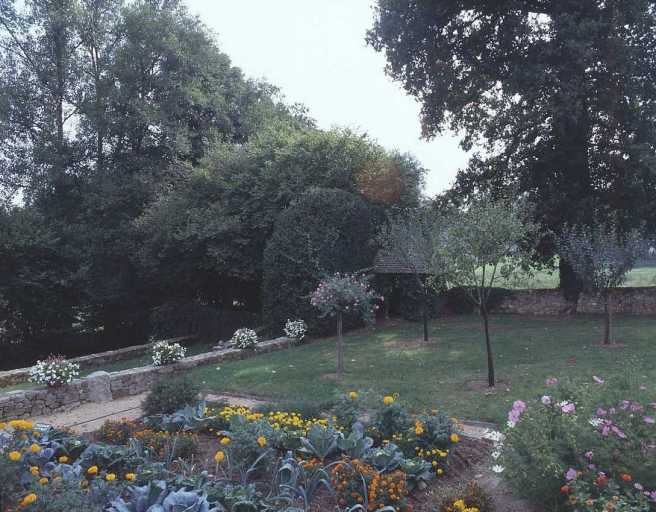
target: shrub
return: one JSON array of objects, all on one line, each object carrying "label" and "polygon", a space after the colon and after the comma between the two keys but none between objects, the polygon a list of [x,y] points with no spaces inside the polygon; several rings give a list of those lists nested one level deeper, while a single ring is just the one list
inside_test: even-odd
[{"label": "shrub", "polygon": [[[651,492],[656,488],[656,464],[653,446],[656,446],[656,432],[653,403],[636,388],[626,395],[619,386],[596,377],[594,382],[576,386],[566,383],[555,384],[555,379],[547,381],[552,385],[541,398],[527,403],[517,400],[509,414],[508,427],[502,449],[492,455],[499,458],[498,471],[502,471],[519,493],[540,504],[548,504],[555,509],[565,506],[567,495],[560,490],[564,486],[569,487],[574,480],[597,481],[597,488],[605,487],[609,481],[620,482],[623,475],[629,475],[633,486]],[[589,485],[580,483],[580,495],[589,491]],[[596,480],[602,472],[604,478]]]},{"label": "shrub", "polygon": [[199,387],[188,377],[180,377],[182,378],[165,379],[156,383],[146,397],[142,405],[145,415],[148,416],[160,414],[171,414],[176,411],[181,409],[188,405],[194,405],[198,400]]},{"label": "shrub", "polygon": [[[306,192],[279,215],[264,252],[262,293],[264,322],[269,329],[278,330],[288,318],[304,318],[310,332],[324,334],[334,330],[334,323],[327,319],[319,319],[316,310],[308,302],[306,297],[315,289],[322,275],[338,271],[352,272],[371,266],[376,249],[371,242],[374,238],[374,229],[372,219],[372,209],[357,195],[343,190],[316,188]],[[360,321],[347,318],[347,325],[361,325]]]},{"label": "shrub", "polygon": [[79,375],[79,364],[67,361],[64,356],[58,355],[51,355],[45,360],[38,361],[35,366],[30,369],[30,381],[40,384],[44,384],[49,386],[54,387],[70,383],[73,379]]},{"label": "shrub", "polygon": [[287,319],[284,329],[284,332],[286,336],[300,342],[305,336],[307,330],[307,326],[304,320],[293,320]]},{"label": "shrub", "polygon": [[161,341],[155,343],[152,348],[152,360],[154,366],[159,366],[171,364],[184,358],[186,353],[186,348],[182,347],[179,343],[171,343],[167,341]]},{"label": "shrub", "polygon": [[231,339],[232,344],[236,347],[240,349],[247,349],[254,348],[258,342],[258,338],[257,334],[254,330],[247,328],[239,328],[233,335]]}]

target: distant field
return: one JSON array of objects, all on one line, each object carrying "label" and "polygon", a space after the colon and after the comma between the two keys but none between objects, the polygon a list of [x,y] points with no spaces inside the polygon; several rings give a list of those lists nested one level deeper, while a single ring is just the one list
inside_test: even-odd
[{"label": "distant field", "polygon": [[[500,281],[499,286],[504,287],[522,289],[542,289],[557,288],[559,281],[559,273],[557,269],[552,272],[544,271],[538,271],[528,279],[522,279],[516,282],[508,283],[505,284]],[[656,286],[656,266],[642,266],[632,270],[623,286],[626,287],[635,287]]]}]

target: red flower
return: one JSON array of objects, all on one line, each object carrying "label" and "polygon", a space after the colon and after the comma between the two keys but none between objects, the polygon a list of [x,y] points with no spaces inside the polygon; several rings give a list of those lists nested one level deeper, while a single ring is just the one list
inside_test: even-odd
[{"label": "red flower", "polygon": [[608,479],[605,475],[601,474],[600,474],[595,481],[595,482],[599,487],[603,487],[607,485],[608,483]]},{"label": "red flower", "polygon": [[621,479],[625,482],[628,482],[632,481],[632,476],[629,474],[623,473],[620,475]]},{"label": "red flower", "polygon": [[568,494],[570,491],[571,490],[569,486],[567,485],[563,485],[560,489],[561,493],[566,494]]}]

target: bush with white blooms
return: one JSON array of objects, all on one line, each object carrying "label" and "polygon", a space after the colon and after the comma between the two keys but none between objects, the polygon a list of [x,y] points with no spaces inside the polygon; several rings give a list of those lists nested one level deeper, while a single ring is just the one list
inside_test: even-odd
[{"label": "bush with white blooms", "polygon": [[304,337],[307,330],[307,326],[303,319],[295,320],[287,319],[284,329],[284,332],[286,336],[300,342]]},{"label": "bush with white blooms", "polygon": [[181,346],[179,343],[171,343],[167,341],[159,341],[154,344],[152,350],[152,360],[154,366],[161,366],[171,364],[184,358],[186,353],[186,348]]},{"label": "bush with white blooms", "polygon": [[258,338],[256,333],[254,330],[247,328],[239,328],[233,335],[231,339],[232,344],[237,348],[242,349],[254,348],[258,342]]},{"label": "bush with white blooms", "polygon": [[43,384],[54,387],[70,383],[73,379],[79,375],[79,364],[68,361],[62,356],[57,356],[51,355],[47,359],[37,361],[36,365],[30,369],[30,376],[29,380],[34,383]]}]

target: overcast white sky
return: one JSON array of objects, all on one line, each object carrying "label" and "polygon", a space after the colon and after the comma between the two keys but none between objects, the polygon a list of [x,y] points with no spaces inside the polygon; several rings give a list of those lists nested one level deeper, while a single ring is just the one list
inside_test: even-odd
[{"label": "overcast white sky", "polygon": [[288,102],[304,103],[320,127],[345,126],[367,133],[385,146],[414,154],[428,170],[426,194],[432,195],[445,189],[451,184],[458,169],[465,165],[468,156],[458,147],[456,137],[446,136],[427,142],[420,139],[419,105],[384,74],[385,58],[364,43],[365,32],[373,23],[372,0],[187,0],[191,12],[199,15],[206,25],[216,32],[221,48],[251,78],[263,78],[280,87]]}]

